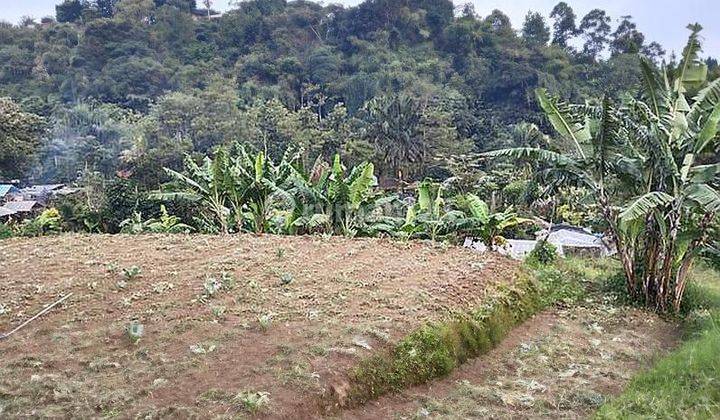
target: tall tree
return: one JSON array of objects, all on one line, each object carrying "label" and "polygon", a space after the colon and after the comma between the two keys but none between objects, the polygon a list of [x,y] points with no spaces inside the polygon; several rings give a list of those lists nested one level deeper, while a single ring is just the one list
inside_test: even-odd
[{"label": "tall tree", "polygon": [[98,11],[101,17],[110,18],[114,16],[116,6],[119,0],[95,0],[94,6]]},{"label": "tall tree", "polygon": [[545,21],[543,16],[536,12],[528,12],[525,18],[525,21],[522,30],[522,36],[529,44],[536,45],[547,45],[550,39],[550,30]]},{"label": "tall tree", "polygon": [[9,98],[0,98],[0,178],[18,178],[24,176],[29,168],[40,145],[41,138],[45,130],[45,122],[43,118],[37,115],[25,112],[14,102]]},{"label": "tall tree", "polygon": [[612,41],[610,45],[612,54],[614,55],[625,54],[636,54],[642,51],[645,40],[645,36],[637,30],[637,26],[632,20],[632,16],[626,15],[628,16],[622,16],[620,23],[612,36]]},{"label": "tall tree", "polygon": [[55,9],[56,11],[56,20],[61,23],[68,22],[75,22],[79,21],[82,16],[83,11],[87,6],[87,2],[79,0],[65,0],[60,4],[56,5]]},{"label": "tall tree", "polygon": [[577,35],[576,16],[572,8],[565,2],[560,2],[552,9],[550,17],[554,19],[553,30],[553,38],[552,43],[564,48],[568,46],[568,41]]},{"label": "tall tree", "polygon": [[650,59],[657,64],[662,60],[666,53],[665,49],[657,42],[652,42],[642,47],[641,53]]},{"label": "tall tree", "polygon": [[593,9],[582,19],[579,30],[583,33],[585,40],[582,53],[595,59],[598,55],[604,51],[609,41],[609,36],[611,32],[611,26],[610,28],[611,19],[602,9]]}]

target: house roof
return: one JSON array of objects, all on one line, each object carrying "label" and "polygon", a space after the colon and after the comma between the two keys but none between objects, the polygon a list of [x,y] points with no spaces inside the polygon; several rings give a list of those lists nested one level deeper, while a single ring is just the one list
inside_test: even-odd
[{"label": "house roof", "polygon": [[38,193],[42,194],[45,193],[63,188],[66,185],[62,184],[45,184],[43,185],[34,185],[23,189],[22,192],[31,194]]},{"label": "house roof", "polygon": [[5,217],[13,215],[17,213],[16,211],[4,207],[0,207],[0,217]]},{"label": "house roof", "polygon": [[15,212],[28,212],[32,211],[37,204],[37,201],[12,201],[6,203],[3,207],[8,210],[11,210]]},{"label": "house roof", "polygon": [[6,195],[11,192],[19,192],[19,188],[18,190],[15,186],[8,184],[0,184],[0,197],[4,197]]}]

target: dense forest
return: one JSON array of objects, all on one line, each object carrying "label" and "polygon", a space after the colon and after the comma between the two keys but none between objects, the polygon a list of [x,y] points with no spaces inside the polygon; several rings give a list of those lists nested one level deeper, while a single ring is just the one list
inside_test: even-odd
[{"label": "dense forest", "polygon": [[[4,136],[0,151],[0,179],[30,183],[51,182],[72,183],[98,193],[115,210],[124,207],[111,201],[156,189],[170,178],[164,168],[181,171],[185,155],[197,161],[221,147],[240,144],[278,160],[288,150],[301,153],[300,161],[308,167],[319,157],[329,161],[338,153],[349,167],[372,161],[382,186],[391,187],[425,179],[466,178],[476,191],[517,196],[527,189],[515,182],[527,176],[511,165],[478,165],[473,153],[506,147],[546,145],[551,130],[534,97],[539,86],[576,103],[606,95],[620,98],[641,79],[640,55],[672,68],[678,61],[639,31],[630,16],[614,17],[597,8],[581,18],[565,1],[557,4],[548,18],[530,10],[522,28],[513,28],[503,11],[476,11],[471,4],[458,8],[449,0],[369,0],[355,7],[325,6],[309,1],[245,0],[223,15],[212,10],[212,1],[176,0],[66,0],[56,6],[56,17],[0,24],[0,119]],[[706,59],[710,80],[720,73],[715,59]],[[120,221],[133,211],[112,217]]]},{"label": "dense forest", "polygon": [[[199,9],[194,0],[67,0],[56,7],[56,18],[0,25],[0,96],[10,97],[23,111],[45,117],[48,130],[16,156],[4,151],[1,169],[4,178],[30,177],[35,180],[74,182],[80,171],[95,171],[109,178],[119,171],[150,187],[162,181],[162,166],[178,167],[184,153],[205,154],[217,146],[238,140],[277,154],[290,145],[304,147],[310,159],[321,153],[329,157],[338,151],[351,162],[373,159],[384,178],[407,177],[415,179],[443,171],[435,157],[527,142],[532,134],[524,123],[542,124],[532,93],[540,85],[573,101],[623,91],[638,78],[637,52],[659,61],[665,51],[638,31],[630,16],[614,19],[598,8],[580,19],[564,1],[553,9],[550,20],[530,11],[521,30],[512,29],[509,18],[498,9],[483,17],[470,5],[458,9],[448,0],[372,0],[351,8],[305,1],[257,0],[240,2],[237,8],[221,15]],[[34,148],[39,147],[35,162],[22,161]],[[710,59],[711,71],[718,71],[715,61]]]}]

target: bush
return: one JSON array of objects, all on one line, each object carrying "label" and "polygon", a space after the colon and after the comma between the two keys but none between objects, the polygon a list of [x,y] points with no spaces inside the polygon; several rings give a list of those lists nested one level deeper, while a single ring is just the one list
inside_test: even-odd
[{"label": "bush", "polygon": [[30,237],[45,236],[43,235],[58,233],[62,231],[62,217],[56,208],[50,208],[45,210],[33,220],[27,220],[22,224],[20,225],[19,232],[20,236]]},{"label": "bush", "polygon": [[9,238],[13,236],[13,231],[11,227],[6,224],[0,224],[0,239],[4,239]]},{"label": "bush", "polygon": [[538,241],[536,247],[531,251],[526,260],[527,263],[532,266],[541,266],[548,265],[554,263],[557,259],[557,250],[556,246],[551,243],[547,241]]}]

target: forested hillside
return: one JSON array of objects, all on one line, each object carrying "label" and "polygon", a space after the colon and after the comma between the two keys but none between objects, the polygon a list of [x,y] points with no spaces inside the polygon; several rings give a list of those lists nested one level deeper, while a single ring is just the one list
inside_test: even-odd
[{"label": "forested hillside", "polygon": [[[637,52],[659,61],[663,48],[646,40],[628,17],[618,18],[596,9],[584,17],[576,16],[568,3],[558,3],[549,19],[530,11],[523,28],[513,28],[503,12],[454,7],[450,0],[369,0],[356,7],[324,6],[308,1],[256,0],[240,2],[236,9],[220,15],[191,0],[66,0],[57,6],[55,18],[0,25],[0,96],[10,97],[14,103],[3,102],[3,109],[45,117],[47,131],[40,134],[36,123],[21,149],[0,152],[1,177],[71,183],[88,171],[109,179],[120,173],[151,189],[164,180],[162,166],[180,168],[184,153],[205,154],[220,146],[238,141],[266,150],[275,157],[289,146],[302,147],[307,161],[340,152],[348,163],[374,160],[382,179],[420,179],[427,175],[448,176],[447,166],[438,157],[542,140],[538,132],[525,123],[543,124],[532,92],[540,85],[573,101],[622,92],[638,78]],[[710,60],[711,71],[718,72],[716,61]]]}]

